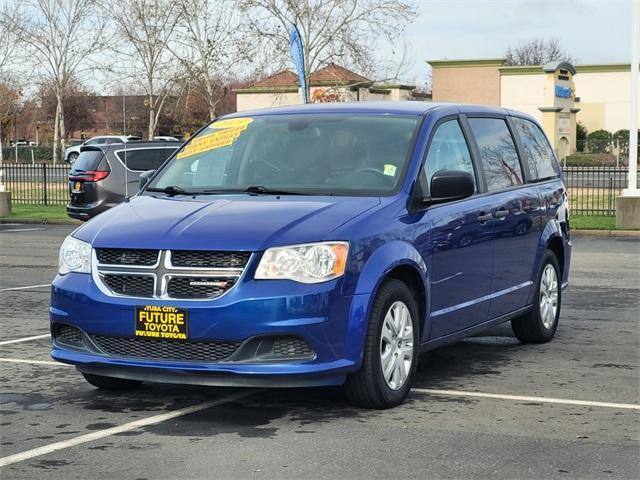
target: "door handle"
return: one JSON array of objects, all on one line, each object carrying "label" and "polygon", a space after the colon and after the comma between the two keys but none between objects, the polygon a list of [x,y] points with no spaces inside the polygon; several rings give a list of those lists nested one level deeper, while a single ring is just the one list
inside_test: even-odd
[{"label": "door handle", "polygon": [[478,216],[477,219],[477,221],[481,223],[485,223],[493,218],[493,215],[490,213],[481,212]]},{"label": "door handle", "polygon": [[503,220],[509,215],[509,211],[505,209],[498,209],[495,214],[495,218],[502,220]]}]

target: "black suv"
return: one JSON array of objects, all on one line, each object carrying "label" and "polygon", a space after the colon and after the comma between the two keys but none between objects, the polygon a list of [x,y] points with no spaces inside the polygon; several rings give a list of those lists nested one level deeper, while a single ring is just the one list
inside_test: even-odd
[{"label": "black suv", "polygon": [[156,169],[181,146],[181,142],[161,141],[134,141],[125,143],[82,147],[78,158],[73,165],[69,173],[69,185],[70,199],[67,209],[68,216],[82,220],[87,220],[116,205],[138,192],[139,186],[139,174],[145,171]]}]

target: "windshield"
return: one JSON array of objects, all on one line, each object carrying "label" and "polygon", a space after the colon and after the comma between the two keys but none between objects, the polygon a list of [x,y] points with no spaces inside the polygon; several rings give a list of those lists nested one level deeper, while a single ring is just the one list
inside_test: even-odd
[{"label": "windshield", "polygon": [[322,195],[383,195],[391,193],[399,184],[419,120],[418,116],[346,114],[296,114],[233,118],[214,122],[189,141],[165,167],[149,186],[149,190],[165,189],[191,192],[219,193],[248,190],[253,193],[304,193]]}]

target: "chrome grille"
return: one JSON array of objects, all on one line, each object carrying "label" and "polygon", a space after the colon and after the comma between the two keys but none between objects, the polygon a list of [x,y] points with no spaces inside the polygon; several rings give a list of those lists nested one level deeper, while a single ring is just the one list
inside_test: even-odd
[{"label": "chrome grille", "polygon": [[168,279],[167,289],[167,293],[170,297],[183,299],[188,298],[215,298],[221,295],[234,285],[236,278],[230,278],[194,277],[190,276],[179,276]]},{"label": "chrome grille", "polygon": [[154,277],[150,275],[136,275],[116,274],[107,274],[103,275],[104,282],[113,292],[119,295],[141,297],[152,297],[154,292]]},{"label": "chrome grille", "polygon": [[91,335],[92,339],[98,348],[107,354],[121,357],[184,361],[218,362],[229,358],[237,349],[242,342],[222,342],[218,341],[206,342],[183,342],[171,340],[152,339],[154,340],[126,337],[119,337],[99,335]]},{"label": "chrome grille", "polygon": [[157,263],[159,251],[157,250],[139,249],[101,249],[96,249],[96,253],[98,260],[101,264],[118,265],[130,265],[151,266]]},{"label": "chrome grille", "polygon": [[[248,263],[251,254],[247,252],[144,250],[129,249],[95,249],[92,273],[95,282],[102,292],[111,296],[123,296],[139,298],[208,300],[220,297],[232,288],[238,281]],[[241,265],[236,267],[222,266],[232,264]],[[129,263],[110,263],[119,260]]]},{"label": "chrome grille", "polygon": [[173,266],[180,267],[213,268],[242,268],[246,266],[251,254],[247,252],[219,251],[208,251],[185,250],[181,251],[171,251],[171,262]]}]

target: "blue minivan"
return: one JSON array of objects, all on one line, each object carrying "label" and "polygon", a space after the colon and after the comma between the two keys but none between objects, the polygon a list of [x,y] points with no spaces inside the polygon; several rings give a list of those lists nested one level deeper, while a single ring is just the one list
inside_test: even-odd
[{"label": "blue minivan", "polygon": [[236,113],[205,126],[157,170],[143,173],[138,195],[81,226],[65,239],[60,250],[58,274],[53,282],[50,312],[54,359],[75,365],[89,383],[101,389],[132,388],[145,381],[220,386],[286,387],[343,385],[351,402],[372,409],[399,405],[410,391],[419,354],[508,321],[521,343],[549,342],[557,328],[563,288],[567,285],[571,251],[566,190],[554,152],[537,121],[527,115],[502,108],[416,102],[309,105]]}]

